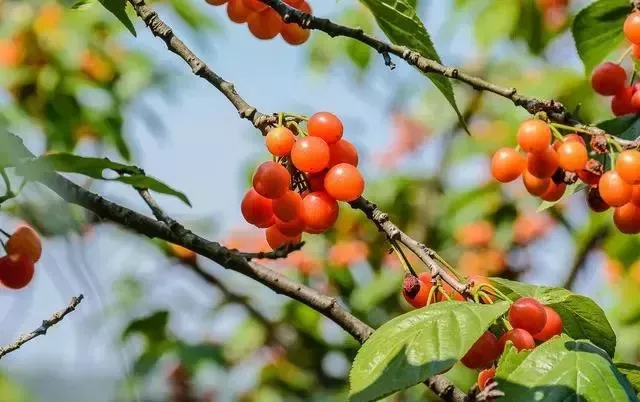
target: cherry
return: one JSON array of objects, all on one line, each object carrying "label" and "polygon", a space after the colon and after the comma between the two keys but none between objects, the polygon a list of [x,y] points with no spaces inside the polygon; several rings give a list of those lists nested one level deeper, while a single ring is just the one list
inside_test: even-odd
[{"label": "cherry", "polygon": [[605,211],[609,209],[610,207],[602,198],[600,194],[598,186],[591,186],[587,193],[587,202],[590,209],[595,212],[600,213]]},{"label": "cherry", "polygon": [[357,167],[358,165],[358,154],[356,148],[348,140],[342,139],[332,144],[329,144],[330,156],[328,167],[330,168],[340,163],[347,163]]},{"label": "cherry", "polygon": [[546,192],[549,187],[549,184],[551,180],[550,178],[546,178],[542,179],[535,176],[525,170],[523,174],[523,182],[525,187],[530,194],[534,196],[539,196]]},{"label": "cherry", "polygon": [[611,110],[614,115],[619,116],[635,113],[636,109],[633,107],[632,100],[635,90],[633,87],[626,87],[618,91],[615,95],[611,101]]},{"label": "cherry", "polygon": [[42,253],[42,246],[40,237],[36,231],[30,227],[25,225],[22,225],[15,230],[8,240],[6,245],[8,254],[24,254],[30,257],[34,263],[40,260]]},{"label": "cherry", "polygon": [[624,23],[623,28],[624,34],[627,39],[634,44],[640,44],[640,12],[636,11],[628,15]]},{"label": "cherry", "polygon": [[640,206],[630,202],[622,206],[615,208],[613,219],[615,225],[619,231],[625,234],[636,234],[640,233]]},{"label": "cherry", "polygon": [[324,191],[324,182],[326,174],[326,172],[322,172],[311,174],[307,174],[307,180],[311,188],[311,191]]},{"label": "cherry", "polygon": [[[445,301],[450,299],[459,301],[463,301],[466,299],[461,294],[457,292],[447,283],[443,281],[439,290],[436,297],[436,301]],[[448,299],[442,292],[446,293],[449,297]]]},{"label": "cherry", "polygon": [[341,139],[343,134],[343,125],[339,118],[330,112],[318,112],[310,117],[307,123],[307,127],[309,136],[322,138],[327,144],[331,144],[335,143]]},{"label": "cherry", "polygon": [[291,159],[295,167],[299,170],[305,173],[316,173],[321,171],[326,168],[329,162],[330,156],[329,146],[322,138],[310,136],[298,140],[294,145],[291,152]]},{"label": "cherry", "polygon": [[523,150],[527,152],[538,153],[544,152],[551,144],[552,135],[551,130],[548,125],[544,121],[536,119],[530,119],[521,123],[517,133],[517,139],[518,143]]},{"label": "cherry", "polygon": [[253,225],[257,225],[268,222],[273,218],[272,201],[260,195],[251,187],[246,193],[241,203],[241,211],[244,218],[247,222]]},{"label": "cherry", "polygon": [[520,328],[525,330],[530,333],[537,333],[541,331],[546,322],[546,313],[543,305],[535,299],[530,297],[524,297],[515,301],[511,306],[508,313],[508,318],[511,325],[515,328]]},{"label": "cherry", "polygon": [[303,208],[302,217],[308,229],[316,231],[324,231],[330,228],[335,222],[337,220],[339,209],[337,202],[325,192],[317,191],[308,194],[303,199]]},{"label": "cherry", "polygon": [[248,8],[246,7],[243,0],[228,0],[227,7],[226,11],[229,18],[232,22],[241,24],[246,22],[249,16],[253,12]]},{"label": "cherry", "polygon": [[35,272],[34,263],[28,254],[10,254],[1,258],[0,259],[0,282],[7,288],[15,290],[25,288],[32,280]]},{"label": "cherry", "polygon": [[516,328],[507,332],[500,337],[498,341],[499,345],[499,350],[504,351],[507,341],[511,341],[513,345],[518,351],[534,349],[536,345],[535,346],[535,341],[532,336],[529,332],[521,328]]},{"label": "cherry", "polygon": [[534,339],[542,342],[546,341],[554,336],[562,334],[563,324],[561,318],[556,311],[549,307],[545,306],[544,308],[546,315],[546,321],[545,325],[542,330],[532,335]]},{"label": "cherry", "polygon": [[543,200],[550,202],[554,202],[559,200],[564,194],[566,186],[563,182],[558,184],[551,180],[548,189],[539,197]]},{"label": "cherry", "polygon": [[226,0],[206,0],[207,3],[211,5],[218,6],[226,3],[228,1]]},{"label": "cherry", "polygon": [[487,368],[491,366],[494,361],[498,358],[501,352],[499,348],[498,340],[492,332],[486,330],[482,335],[472,346],[466,354],[461,358],[461,362],[467,367],[473,369]]},{"label": "cherry", "polygon": [[303,219],[300,217],[290,221],[282,221],[276,217],[274,224],[283,235],[291,237],[296,236],[300,234],[305,230],[306,226]]},{"label": "cherry", "polygon": [[481,371],[478,376],[477,384],[480,391],[484,390],[488,383],[493,380],[495,376],[496,368],[491,367],[493,368],[486,369]]},{"label": "cherry", "polygon": [[272,155],[282,157],[289,154],[295,142],[295,136],[292,131],[285,127],[279,126],[269,131],[266,136],[265,140],[267,148]]},{"label": "cherry", "polygon": [[570,172],[576,172],[582,170],[585,166],[588,160],[588,155],[587,150],[584,144],[574,140],[572,141],[566,141],[560,145],[557,152],[559,166]]},{"label": "cherry", "polygon": [[640,206],[640,184],[632,186],[632,192],[631,199],[630,201],[635,204],[639,206]]},{"label": "cherry", "polygon": [[246,8],[247,8],[253,12],[257,12],[258,13],[263,11],[267,9],[268,5],[259,0],[242,0]]},{"label": "cherry", "polygon": [[268,161],[261,164],[254,173],[252,181],[253,183],[253,187],[257,193],[267,198],[272,199],[278,198],[284,195],[288,190],[291,183],[291,176],[285,167],[273,161]]},{"label": "cherry", "polygon": [[288,190],[280,197],[273,200],[273,214],[279,219],[283,221],[291,221],[297,219],[301,215],[302,209],[302,197],[295,191]]},{"label": "cherry", "polygon": [[627,78],[626,72],[620,65],[609,62],[605,62],[596,67],[593,71],[591,78],[591,84],[594,91],[601,95],[608,96],[613,96],[624,88]]},{"label": "cherry", "polygon": [[298,24],[294,23],[285,23],[282,28],[281,35],[284,40],[289,44],[294,46],[304,44],[309,38],[311,33],[310,30],[302,28]]},{"label": "cherry", "polygon": [[402,293],[406,301],[415,308],[421,308],[427,305],[429,293],[432,286],[430,282],[425,283],[409,273],[404,279]]},{"label": "cherry", "polygon": [[519,177],[525,169],[526,161],[525,157],[514,149],[505,147],[497,150],[493,156],[491,162],[491,173],[496,180],[503,183],[511,182]]},{"label": "cherry", "polygon": [[266,229],[265,234],[266,240],[270,247],[274,250],[286,244],[295,244],[301,242],[301,235],[299,234],[296,236],[288,236],[284,234],[274,225]]},{"label": "cherry", "polygon": [[544,152],[538,153],[529,153],[527,156],[527,170],[534,176],[540,178],[547,178],[552,176],[556,171],[559,165],[557,153],[552,147],[547,147]]},{"label": "cherry", "polygon": [[346,202],[353,201],[361,196],[364,190],[364,179],[361,173],[355,166],[345,163],[341,163],[331,168],[326,174],[324,182],[325,191],[332,197],[337,200]]},{"label": "cherry", "polygon": [[615,170],[623,180],[630,184],[636,184],[640,183],[640,152],[636,150],[625,150],[618,155],[615,166]]},{"label": "cherry", "polygon": [[259,228],[265,229],[276,224],[276,218],[273,214],[268,220],[254,224],[254,226],[258,227]]},{"label": "cherry", "polygon": [[[275,10],[268,8],[261,11],[250,14],[247,19],[247,24],[250,31],[256,38],[263,40],[271,39],[278,35],[282,31],[283,22],[279,14]],[[251,0],[256,1],[261,2],[258,0]]]},{"label": "cherry", "polygon": [[632,192],[632,185],[621,178],[617,171],[611,170],[602,175],[599,182],[599,191],[602,198],[606,203],[612,207],[620,207],[628,203],[631,198]]}]

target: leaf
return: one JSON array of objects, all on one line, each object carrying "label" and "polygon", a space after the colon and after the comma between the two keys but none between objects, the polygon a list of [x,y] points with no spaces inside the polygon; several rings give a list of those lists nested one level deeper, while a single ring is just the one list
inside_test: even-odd
[{"label": "leaf", "polygon": [[640,117],[634,114],[632,115],[626,115],[603,121],[597,124],[598,127],[610,134],[622,139],[633,140],[640,136]]},{"label": "leaf", "polygon": [[561,316],[563,323],[563,332],[575,339],[587,339],[606,351],[610,356],[614,355],[616,344],[616,336],[604,312],[594,301],[587,297],[573,293],[563,288],[531,285],[499,278],[491,278],[491,282],[511,300],[515,300],[522,297],[532,297],[552,308]]},{"label": "leaf", "polygon": [[78,0],[72,4],[70,8],[75,10],[80,9],[81,9],[86,6],[90,5],[95,1],[93,0]]},{"label": "leaf", "polygon": [[615,364],[616,368],[624,375],[631,384],[634,389],[636,393],[640,394],[640,366],[632,364],[619,362]]},{"label": "leaf", "polygon": [[556,201],[543,201],[538,208],[536,212],[542,212],[551,207],[557,204],[562,202],[570,197],[574,194],[584,190],[587,188],[587,185],[580,181],[576,181],[576,182],[570,185],[566,188],[565,192],[561,198]]},{"label": "leaf", "polygon": [[624,39],[623,32],[623,24],[626,17],[631,11],[629,0],[599,0],[582,9],[576,16],[572,25],[572,32],[577,51],[585,66],[586,73],[590,74],[594,67],[602,61],[610,53],[620,45]]},{"label": "leaf", "polygon": [[506,312],[508,308],[508,302],[499,302],[492,305],[447,301],[409,312],[393,319],[381,326],[361,347],[354,361],[350,374],[350,402],[365,402],[378,400],[397,391],[417,384],[436,374],[450,369],[470,348],[473,344],[489,327],[494,320]]},{"label": "leaf", "polygon": [[[395,44],[405,46],[419,53],[424,57],[442,63],[436,51],[429,35],[421,20],[417,15],[415,7],[406,0],[359,0],[371,10],[379,26],[389,39]],[[434,73],[427,73],[426,75],[445,97],[454,109],[464,129],[469,133],[466,123],[457,105],[451,82],[444,76]]]},{"label": "leaf", "polygon": [[637,401],[635,394],[627,380],[615,367],[610,359],[603,351],[586,340],[574,340],[564,334],[550,340],[530,351],[516,352],[514,348],[509,348],[500,360],[496,374],[499,389],[506,394],[499,400],[507,402],[512,401],[523,402],[532,401],[559,402],[571,400],[580,401]]},{"label": "leaf", "polygon": [[135,38],[136,32],[133,24],[125,10],[126,4],[126,0],[99,0],[101,4],[117,18],[131,33]]},{"label": "leaf", "polygon": [[170,187],[166,184],[152,177],[144,175],[132,175],[128,176],[123,176],[113,179],[113,181],[119,181],[133,186],[139,188],[149,189],[159,193],[175,196],[189,206],[192,206],[188,198],[185,194]]},{"label": "leaf", "polygon": [[15,166],[25,159],[33,158],[33,154],[25,147],[23,140],[19,137],[7,131],[3,128],[0,128],[0,167]]},{"label": "leaf", "polygon": [[20,174],[26,176],[37,176],[48,171],[68,172],[81,174],[98,179],[104,179],[103,170],[109,169],[122,174],[140,174],[144,172],[137,167],[114,162],[106,158],[83,157],[67,153],[57,153],[55,154],[43,155],[19,167]]},{"label": "leaf", "polygon": [[165,310],[160,310],[146,317],[137,319],[130,322],[126,329],[123,331],[122,340],[126,340],[131,336],[135,334],[143,335],[149,344],[158,343],[166,339],[166,333],[169,316],[169,312]]}]

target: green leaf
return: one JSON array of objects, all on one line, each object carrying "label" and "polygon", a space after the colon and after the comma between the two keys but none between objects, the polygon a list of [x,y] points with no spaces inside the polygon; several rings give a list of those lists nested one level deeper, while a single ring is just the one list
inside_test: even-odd
[{"label": "green leaf", "polygon": [[166,332],[169,318],[169,312],[165,310],[154,312],[154,313],[148,316],[131,321],[127,327],[123,332],[122,336],[122,340],[126,340],[131,336],[135,334],[143,335],[149,344],[154,344],[166,340],[167,336]]},{"label": "green leaf", "polygon": [[[519,18],[521,5],[519,0],[493,0],[484,7],[476,19],[475,30],[475,39],[481,47],[487,48],[497,40],[504,39],[508,39],[509,35],[517,24]],[[493,21],[489,25],[483,21]]]},{"label": "green leaf", "polygon": [[133,24],[126,12],[125,8],[127,3],[126,4],[126,0],[99,0],[102,5],[109,11],[130,31],[133,36],[136,36],[136,32]]},{"label": "green leaf", "polygon": [[395,294],[402,283],[404,275],[401,271],[395,270],[383,269],[375,278],[375,279],[366,285],[357,287],[352,294],[350,298],[350,304],[354,309],[362,311],[367,311],[388,297]]},{"label": "green leaf", "polygon": [[542,212],[551,207],[557,204],[562,202],[570,197],[574,194],[580,192],[584,190],[589,186],[580,181],[576,181],[576,182],[570,185],[566,188],[565,192],[561,198],[556,201],[543,201],[538,208],[537,213]]},{"label": "green leaf", "polygon": [[138,188],[142,188],[152,190],[159,193],[175,196],[188,205],[192,206],[188,198],[185,194],[170,187],[164,183],[152,177],[144,175],[131,175],[129,176],[122,176],[111,180],[122,182]]},{"label": "green leaf", "polygon": [[640,116],[633,114],[631,115],[626,115],[603,121],[597,124],[598,127],[610,134],[623,139],[633,140],[640,136]]},{"label": "green leaf", "polygon": [[186,367],[188,372],[195,373],[201,364],[209,362],[213,362],[219,365],[226,365],[222,353],[221,346],[213,344],[202,343],[198,344],[190,344],[180,341],[176,341],[176,351],[180,360]]},{"label": "green leaf", "polygon": [[631,11],[630,1],[626,0],[598,0],[579,12],[573,21],[572,30],[573,36],[578,53],[585,66],[586,73],[590,74],[594,67],[602,61],[624,41],[623,30],[623,24],[626,17]]},{"label": "green leaf", "polygon": [[354,361],[350,374],[350,402],[365,402],[378,400],[397,391],[417,384],[436,374],[450,369],[470,348],[498,317],[505,313],[510,305],[506,302],[499,302],[492,305],[447,301],[409,312],[393,319],[381,326],[361,347]]},{"label": "green leaf", "polygon": [[93,3],[95,1],[93,0],[78,0],[72,4],[70,8],[76,10],[76,9],[80,9]]},{"label": "green leaf", "polygon": [[530,351],[516,352],[514,348],[508,349],[499,362],[496,377],[500,390],[506,394],[499,401],[510,401],[525,402],[530,401],[561,402],[570,400],[590,402],[609,401],[638,401],[631,386],[625,378],[615,367],[607,355],[600,349],[586,340],[574,340],[564,334],[546,342]]},{"label": "green leaf", "polygon": [[635,364],[623,363],[619,362],[615,364],[616,368],[624,375],[631,384],[635,391],[636,391],[637,395],[640,394],[640,366],[634,365]]},{"label": "green leaf", "polygon": [[[359,0],[370,9],[381,29],[394,44],[405,46],[419,53],[424,57],[441,63],[439,56],[423,23],[417,15],[415,7],[406,0]],[[452,84],[447,78],[439,74],[427,73],[426,75],[445,97],[454,109],[464,129],[469,133],[468,128],[458,107],[456,102]]]},{"label": "green leaf", "polygon": [[587,339],[606,351],[610,356],[614,355],[616,344],[616,336],[602,309],[592,300],[588,297],[576,294],[562,288],[531,285],[499,278],[491,278],[491,282],[508,297],[513,300],[523,297],[532,297],[555,310],[563,320],[563,332],[575,339]]},{"label": "green leaf", "polygon": [[33,158],[33,154],[25,147],[23,140],[19,137],[7,131],[2,127],[0,130],[0,167],[15,166],[25,159]]}]

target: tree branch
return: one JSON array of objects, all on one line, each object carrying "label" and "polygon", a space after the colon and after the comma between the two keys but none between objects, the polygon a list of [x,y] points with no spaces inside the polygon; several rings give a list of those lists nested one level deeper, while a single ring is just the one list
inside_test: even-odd
[{"label": "tree branch", "polygon": [[6,355],[18,349],[26,343],[39,336],[46,334],[48,329],[55,325],[64,319],[65,316],[74,311],[83,299],[85,297],[81,294],[77,297],[73,297],[69,305],[65,308],[53,314],[48,320],[44,320],[41,326],[31,332],[23,334],[13,343],[4,347],[0,348],[0,359]]},{"label": "tree branch", "polygon": [[576,254],[576,257],[570,271],[569,275],[565,281],[563,287],[570,290],[574,283],[580,270],[583,266],[589,253],[603,241],[609,233],[609,227],[605,226],[593,232],[584,245],[580,248]]}]

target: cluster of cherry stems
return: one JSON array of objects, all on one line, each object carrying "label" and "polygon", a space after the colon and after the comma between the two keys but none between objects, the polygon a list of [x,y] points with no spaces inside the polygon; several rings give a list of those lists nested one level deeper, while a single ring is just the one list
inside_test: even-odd
[{"label": "cluster of cherry stems", "polygon": [[[539,344],[561,334],[563,327],[562,318],[551,308],[543,305],[533,298],[524,297],[517,300],[511,305],[506,317],[499,318],[505,329],[499,331],[503,333],[498,337],[491,330],[487,330],[473,345],[460,361],[468,368],[480,370],[477,381],[478,387],[482,390],[494,379],[496,369],[495,363],[503,352],[508,341],[519,351],[533,349]],[[408,273],[404,280],[402,292],[406,301],[416,308],[421,308],[429,304],[451,299],[464,301],[464,297],[455,291],[446,283],[434,285],[430,272],[424,272],[417,276]],[[476,302],[493,303],[495,296],[508,300],[503,294],[489,284],[486,278],[480,277],[469,277],[467,282],[473,285],[471,289]]]},{"label": "cluster of cherry stems", "polygon": [[[291,45],[299,45],[305,43],[310,36],[310,31],[302,28],[297,23],[285,23],[278,13],[259,0],[205,0],[210,4],[216,6],[227,4],[227,14],[230,20],[236,23],[241,24],[246,23],[250,32],[257,38],[263,40],[269,40],[275,38],[279,33],[284,41]],[[286,4],[307,14],[311,14],[312,10],[309,4],[304,0],[283,0]]]},{"label": "cluster of cherry stems", "polygon": [[[42,254],[42,247],[39,235],[31,228],[27,226],[20,226],[9,237],[6,244],[0,240],[7,254],[0,258],[0,284],[6,288],[16,290],[24,288],[32,281],[35,273],[35,264],[40,258]],[[7,232],[0,231],[4,234]]]},{"label": "cluster of cherry stems", "polygon": [[[295,117],[280,115],[280,124],[268,132],[265,138],[266,147],[273,156],[273,161],[264,162],[255,170],[252,181],[252,186],[245,195],[241,204],[241,212],[247,222],[261,228],[265,228],[266,241],[273,250],[285,245],[300,242],[302,233],[319,234],[329,230],[337,221],[339,210],[338,201],[349,202],[359,198],[363,192],[365,183],[363,176],[357,168],[358,162],[358,154],[354,146],[343,138],[343,124],[338,117],[328,112],[318,112],[307,119],[301,116]],[[306,130],[297,122],[306,122]]]}]

